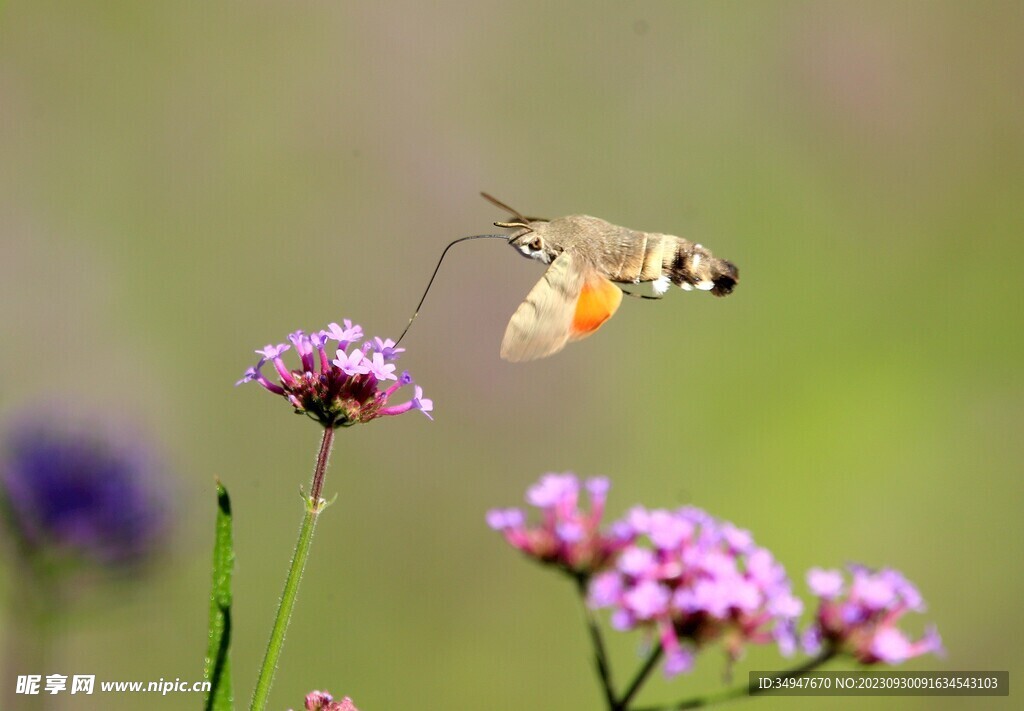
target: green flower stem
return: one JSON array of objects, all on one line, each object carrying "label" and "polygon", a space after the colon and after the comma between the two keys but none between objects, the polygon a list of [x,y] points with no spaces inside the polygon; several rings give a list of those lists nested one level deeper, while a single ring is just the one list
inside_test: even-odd
[{"label": "green flower stem", "polygon": [[581,601],[588,629],[594,649],[595,666],[609,710],[613,711],[617,708],[611,672],[606,650],[598,623],[592,611],[587,605],[586,596],[587,576],[575,573],[574,578]]},{"label": "green flower stem", "polygon": [[308,555],[318,514],[323,511],[327,503],[321,497],[326,470],[334,436],[334,428],[325,427],[312,481],[310,498],[306,501],[306,509],[280,603],[249,711],[261,711],[265,709],[287,629],[297,596],[299,586]]},{"label": "green flower stem", "polygon": [[638,670],[633,680],[621,698],[614,707],[615,711],[626,711],[630,704],[660,660],[663,653],[663,647],[659,644],[657,644],[648,656],[642,667]]},{"label": "green flower stem", "polygon": [[0,706],[35,711],[43,711],[47,706],[47,694],[30,695],[16,694],[15,678],[20,674],[53,674],[54,640],[60,633],[64,621],[59,582],[54,572],[24,553],[18,561],[19,571],[15,574],[9,602],[11,612],[6,630],[5,677],[9,684],[0,697]]},{"label": "green flower stem", "polygon": [[[743,698],[747,698],[765,693],[768,689],[763,689],[754,684],[747,684],[718,692],[681,701],[671,704],[647,707],[635,711],[681,711],[685,709],[702,708]],[[797,678],[822,666],[833,659],[838,654],[834,648],[827,648],[818,655],[798,666],[777,675],[781,679]]]}]

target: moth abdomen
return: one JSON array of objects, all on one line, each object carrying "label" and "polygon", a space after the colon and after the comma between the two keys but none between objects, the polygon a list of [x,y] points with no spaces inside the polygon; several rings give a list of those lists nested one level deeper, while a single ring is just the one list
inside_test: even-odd
[{"label": "moth abdomen", "polygon": [[673,251],[664,262],[664,275],[673,283],[686,290],[696,289],[708,291],[717,296],[724,296],[730,294],[738,281],[738,268],[730,262],[716,257],[701,245],[693,243],[681,238],[676,238],[677,242]]}]

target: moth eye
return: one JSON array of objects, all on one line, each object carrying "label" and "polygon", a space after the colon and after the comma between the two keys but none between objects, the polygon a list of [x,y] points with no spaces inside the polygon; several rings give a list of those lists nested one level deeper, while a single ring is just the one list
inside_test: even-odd
[{"label": "moth eye", "polygon": [[542,240],[538,237],[532,240],[528,245],[531,250],[537,251],[541,251],[542,247]]}]

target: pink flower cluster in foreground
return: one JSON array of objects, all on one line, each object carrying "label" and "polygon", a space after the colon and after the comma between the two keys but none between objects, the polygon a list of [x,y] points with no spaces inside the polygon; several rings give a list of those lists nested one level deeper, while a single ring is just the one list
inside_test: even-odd
[{"label": "pink flower cluster in foreground", "polygon": [[633,509],[621,524],[633,531],[633,543],[620,553],[613,568],[595,575],[590,585],[589,602],[592,607],[612,609],[611,625],[618,630],[645,628],[656,634],[666,655],[665,674],[671,676],[691,669],[695,650],[711,641],[723,640],[729,660],[739,659],[746,643],[777,643],[785,655],[795,648],[795,622],[802,610],[802,602],[793,596],[786,572],[767,549],[756,546],[750,533],[690,506],[676,510],[649,510],[639,507]]},{"label": "pink flower cluster in foreground", "polygon": [[[397,405],[390,404],[390,399],[402,386],[413,385],[413,379],[407,371],[397,375],[394,363],[405,349],[397,347],[391,339],[373,338],[353,347],[363,336],[362,327],[344,319],[344,326],[332,322],[327,329],[308,334],[300,330],[289,335],[290,344],[269,345],[255,352],[261,357],[255,366],[248,368],[236,385],[255,381],[271,393],[285,397],[298,414],[305,414],[327,427],[340,427],[367,422],[378,417],[398,415],[413,410],[419,410],[432,420],[433,400],[423,398],[422,388],[414,384],[414,397]],[[282,356],[293,347],[299,357],[300,368],[289,368]],[[277,382],[270,380],[261,372],[268,362],[276,370]]]},{"label": "pink flower cluster in foreground", "polygon": [[[664,670],[668,677],[692,669],[695,652],[711,642],[722,641],[730,662],[739,658],[748,644],[776,644],[785,656],[795,651],[797,637],[796,623],[803,609],[783,568],[768,550],[756,545],[751,533],[691,506],[674,510],[633,508],[624,519],[601,528],[609,482],[599,477],[581,482],[573,473],[547,474],[527,490],[527,502],[540,511],[539,523],[530,523],[521,508],[497,509],[487,513],[487,522],[513,546],[538,562],[555,566],[588,583],[587,604],[596,609],[610,609],[612,626],[619,630],[643,629],[656,638],[666,657]],[[807,578],[820,606],[813,625],[802,637],[804,649],[813,654],[823,649],[850,654],[863,663],[897,663],[927,652],[942,652],[938,636],[934,629],[913,643],[895,625],[906,611],[924,609],[918,590],[895,570],[872,571],[853,565],[849,592],[839,572],[813,569]],[[589,507],[581,506],[581,488],[588,492]]]},{"label": "pink flower cluster in foreground", "polygon": [[336,701],[327,691],[313,691],[308,694],[305,699],[304,708],[307,711],[359,711],[350,698],[346,696],[340,701]]},{"label": "pink flower cluster in foreground", "polygon": [[848,589],[841,571],[816,568],[809,570],[807,577],[808,585],[820,601],[814,624],[803,636],[805,650],[815,654],[824,643],[850,654],[863,664],[883,663],[896,664],[927,653],[944,654],[941,640],[935,627],[929,628],[921,639],[912,642],[896,625],[907,611],[922,611],[926,608],[920,593],[900,572],[891,569],[873,570],[852,564],[848,569],[852,579]]},{"label": "pink flower cluster in foreground", "polygon": [[502,532],[509,543],[538,561],[555,565],[577,574],[586,574],[601,568],[629,542],[628,534],[623,531],[602,532],[600,528],[609,481],[605,478],[591,478],[582,483],[587,493],[590,507],[585,510],[580,507],[580,480],[571,473],[559,474],[551,473],[545,475],[527,491],[526,501],[541,511],[540,525],[527,525],[525,513],[519,508],[497,509],[487,513],[487,522],[491,528]]}]

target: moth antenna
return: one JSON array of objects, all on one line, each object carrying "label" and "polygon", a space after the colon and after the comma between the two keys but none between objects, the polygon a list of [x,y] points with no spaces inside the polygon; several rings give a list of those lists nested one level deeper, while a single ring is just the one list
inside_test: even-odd
[{"label": "moth antenna", "polygon": [[521,221],[521,222],[526,223],[530,221],[523,214],[507,205],[489,194],[485,192],[480,192],[481,196],[496,206],[503,210],[508,212]]},{"label": "moth antenna", "polygon": [[485,234],[483,235],[476,235],[459,238],[452,241],[445,247],[428,283],[419,301],[413,314],[410,318],[405,328],[395,343],[396,346],[400,343],[408,331],[421,308],[444,259],[450,248],[459,243],[470,240],[486,238],[492,238],[508,240],[507,234]]}]

